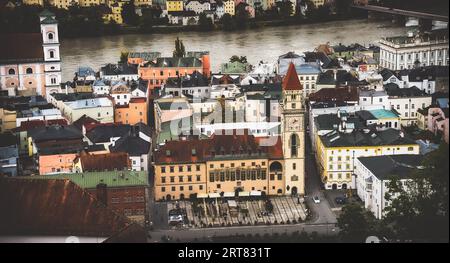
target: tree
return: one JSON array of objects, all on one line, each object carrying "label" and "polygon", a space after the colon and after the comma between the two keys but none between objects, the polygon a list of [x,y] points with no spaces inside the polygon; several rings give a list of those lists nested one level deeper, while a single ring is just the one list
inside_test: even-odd
[{"label": "tree", "polygon": [[418,241],[435,241],[446,240],[448,243],[449,235],[449,190],[448,186],[449,180],[449,148],[447,144],[442,143],[437,151],[429,153],[423,160],[421,169],[416,170],[411,176],[413,178],[404,184],[396,178],[391,178],[385,198],[391,204],[385,209],[386,213],[384,220],[385,224],[389,224],[392,228],[396,237],[402,239],[410,239]]},{"label": "tree", "polygon": [[337,221],[337,224],[340,229],[341,230],[339,234],[344,242],[364,242],[367,237],[375,234],[373,230],[376,223],[373,214],[367,211],[358,204],[349,204],[342,207],[342,212],[340,216]]},{"label": "tree", "polygon": [[239,62],[245,64],[247,63],[247,59],[246,56],[240,56],[240,57],[236,55],[232,55],[234,56],[230,57],[229,62]]},{"label": "tree", "polygon": [[351,7],[352,4],[352,0],[335,0],[335,5],[336,13],[339,15],[343,16],[349,14]]},{"label": "tree", "polygon": [[279,1],[281,2],[277,2],[278,7],[279,11],[279,15],[281,18],[285,18],[290,17],[293,12],[293,6],[292,2],[288,1]]},{"label": "tree", "polygon": [[121,13],[124,23],[134,26],[138,25],[139,21],[139,17],[136,13],[134,2],[134,0],[131,0],[123,5]]},{"label": "tree", "polygon": [[245,5],[241,3],[241,4],[238,5],[235,10],[235,16],[234,18],[236,27],[240,29],[244,29],[247,28],[248,24],[248,21],[250,16],[247,10]]},{"label": "tree", "polygon": [[222,28],[226,31],[231,31],[235,29],[234,21],[231,15],[227,13],[226,13],[221,17],[220,22],[222,24]]},{"label": "tree", "polygon": [[173,52],[173,57],[184,57],[185,55],[185,48],[182,40],[181,40],[177,37],[175,41],[175,50]]},{"label": "tree", "polygon": [[142,12],[142,16],[140,17],[139,26],[139,31],[142,32],[147,33],[152,32],[152,28],[154,24],[154,19],[152,10],[148,9]]},{"label": "tree", "polygon": [[211,19],[207,17],[205,13],[201,13],[199,17],[199,27],[201,31],[209,31],[213,29],[213,24]]},{"label": "tree", "polygon": [[128,51],[122,51],[120,57],[120,62],[122,63],[126,63],[128,61],[128,57],[129,53]]}]

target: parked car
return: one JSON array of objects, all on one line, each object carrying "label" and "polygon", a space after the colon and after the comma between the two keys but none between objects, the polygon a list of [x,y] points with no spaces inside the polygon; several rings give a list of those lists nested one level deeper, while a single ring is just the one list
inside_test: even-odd
[{"label": "parked car", "polygon": [[348,200],[344,197],[336,197],[335,200],[336,204],[340,204],[341,205],[346,203],[347,201]]},{"label": "parked car", "polygon": [[318,196],[314,196],[313,199],[314,203],[318,204],[319,202],[320,204],[320,198]]}]

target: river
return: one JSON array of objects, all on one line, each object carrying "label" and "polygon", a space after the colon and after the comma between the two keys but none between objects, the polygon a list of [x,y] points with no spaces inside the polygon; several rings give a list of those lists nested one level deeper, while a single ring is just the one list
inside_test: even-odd
[{"label": "river", "polygon": [[89,66],[98,71],[101,66],[108,63],[114,63],[118,61],[121,51],[159,51],[164,56],[171,56],[174,46],[174,41],[177,36],[182,39],[187,51],[210,51],[212,71],[217,71],[221,63],[226,62],[232,55],[247,56],[249,63],[255,64],[262,60],[270,62],[275,62],[278,56],[289,51],[301,52],[311,51],[321,43],[340,44],[338,43],[348,44],[357,42],[366,45],[377,42],[380,38],[406,33],[406,28],[393,24],[389,21],[349,20],[325,23],[289,26],[281,27],[269,27],[243,31],[229,32],[218,31],[208,32],[189,32],[158,34],[132,34],[113,36],[105,36],[90,38],[64,39],[61,44],[62,65],[63,81],[71,80],[78,66]]}]

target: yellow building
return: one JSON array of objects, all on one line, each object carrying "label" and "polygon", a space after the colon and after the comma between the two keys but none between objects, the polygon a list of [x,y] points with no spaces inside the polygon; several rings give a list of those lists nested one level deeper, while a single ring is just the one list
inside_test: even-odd
[{"label": "yellow building", "polygon": [[[79,4],[79,6],[83,7],[87,7],[99,5],[105,2],[102,0],[78,0]],[[63,0],[65,1],[67,0]],[[69,0],[71,1],[73,0]]]},{"label": "yellow building", "polygon": [[324,5],[325,4],[325,0],[311,0],[310,3],[311,1],[316,8],[317,8]]},{"label": "yellow building", "polygon": [[418,109],[417,112],[416,117],[417,115],[417,127],[422,130],[428,130],[428,109],[430,108],[425,108],[421,109]]},{"label": "yellow building", "polygon": [[44,0],[23,0],[23,4],[28,5],[39,5],[43,6]]},{"label": "yellow building", "polygon": [[224,13],[227,13],[231,15],[232,16],[236,15],[235,14],[235,2],[232,0],[227,0],[229,1],[225,1],[223,2],[224,8]]},{"label": "yellow building", "polygon": [[179,11],[183,11],[183,1],[181,0],[167,0],[166,3],[166,8],[168,12]]},{"label": "yellow building", "polygon": [[152,0],[135,0],[134,5],[137,6],[151,6],[152,4]]},{"label": "yellow building", "polygon": [[68,9],[71,5],[78,4],[80,4],[80,1],[78,0],[50,0],[49,3],[50,4],[58,8]]},{"label": "yellow building", "polygon": [[320,136],[316,135],[316,160],[321,176],[323,182],[326,189],[355,189],[355,180],[354,176],[355,162],[358,157],[366,157],[386,155],[413,154],[419,154],[419,145],[413,140],[404,136],[402,132],[394,129],[388,129],[386,130],[377,132],[359,131],[348,133],[333,131],[325,135]]},{"label": "yellow building", "polygon": [[9,110],[4,108],[0,108],[0,133],[3,132],[8,131],[12,129],[16,128],[16,111]]},{"label": "yellow building", "polygon": [[112,2],[112,0],[108,6],[110,7],[111,11],[111,13],[107,14],[104,15],[103,18],[106,22],[113,21],[114,21],[118,24],[123,24],[122,11],[122,6],[123,6],[125,2],[120,1],[116,1]]},{"label": "yellow building", "polygon": [[283,174],[283,157],[280,137],[274,137],[276,142],[275,146],[260,146],[259,141],[251,135],[245,135],[214,135],[208,139],[201,140],[197,139],[185,141],[169,141],[155,153],[155,183],[154,188],[156,200],[168,200],[189,198],[193,195],[207,194],[211,193],[233,195],[237,192],[245,192],[258,191],[270,195],[285,194],[285,182]]}]

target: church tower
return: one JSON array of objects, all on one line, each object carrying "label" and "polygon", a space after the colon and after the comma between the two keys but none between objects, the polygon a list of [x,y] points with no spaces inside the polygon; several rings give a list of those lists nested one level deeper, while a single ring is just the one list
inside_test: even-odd
[{"label": "church tower", "polygon": [[290,63],[287,73],[282,82],[282,122],[281,129],[283,144],[283,153],[285,166],[284,170],[285,184],[285,193],[294,195],[297,194],[304,195],[305,167],[305,137],[304,116],[305,112],[303,104],[303,94],[302,87],[293,63]]},{"label": "church tower", "polygon": [[61,81],[61,60],[59,47],[60,45],[59,41],[58,24],[55,18],[55,14],[54,14],[47,10],[43,10],[39,15],[40,19],[41,32],[43,43],[44,62],[45,82],[45,91],[41,91],[41,95],[46,96],[54,92],[58,92]]}]

